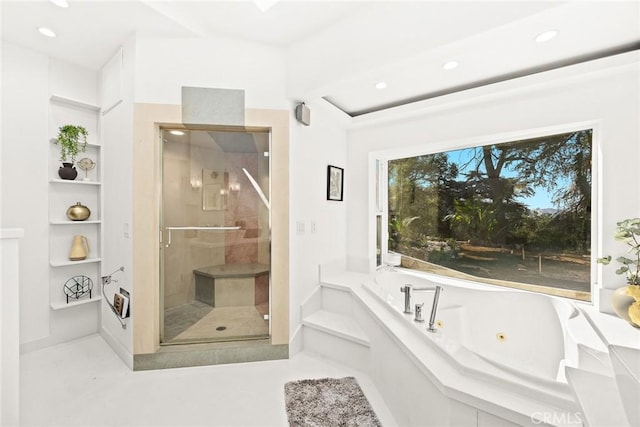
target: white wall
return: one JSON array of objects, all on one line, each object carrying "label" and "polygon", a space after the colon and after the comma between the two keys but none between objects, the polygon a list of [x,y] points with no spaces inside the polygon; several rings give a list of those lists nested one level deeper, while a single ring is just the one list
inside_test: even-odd
[{"label": "white wall", "polygon": [[[113,303],[113,296],[121,287],[132,293],[133,264],[132,259],[133,248],[132,239],[134,231],[131,227],[132,223],[132,184],[134,167],[132,163],[133,153],[133,107],[135,63],[135,38],[132,37],[123,44],[122,51],[114,52],[114,57],[122,56],[121,66],[103,68],[101,76],[101,102],[111,104],[115,99],[122,101],[102,115],[102,154],[105,167],[103,175],[103,251],[102,274],[107,275],[124,266],[124,272],[117,272],[113,275],[111,284],[105,286],[105,297]],[[124,320],[126,326],[125,330],[105,300],[101,304],[101,334],[128,366],[132,367],[133,337],[133,327],[132,318]],[[105,87],[104,82],[121,82]],[[111,89],[116,92],[122,87],[121,93],[105,93]],[[135,309],[136,301],[131,301],[131,311]]]},{"label": "white wall", "polygon": [[2,155],[1,161],[2,181],[2,227],[14,227],[23,228],[25,232],[19,270],[21,280],[20,295],[20,334],[21,352],[55,344],[98,331],[98,320],[96,304],[88,304],[64,310],[52,311],[49,304],[49,140],[52,136],[49,127],[49,94],[55,94],[95,104],[97,97],[97,74],[93,71],[62,62],[3,41],[2,50]]},{"label": "white wall", "polygon": [[[616,222],[624,218],[640,216],[640,201],[635,190],[630,187],[640,181],[640,170],[637,166],[640,153],[640,88],[639,53],[631,53],[556,70],[435,99],[370,116],[356,123],[359,127],[350,132],[348,162],[351,193],[368,195],[368,157],[370,153],[392,150],[440,150],[453,147],[472,139],[496,137],[501,138],[506,134],[588,121],[597,122],[602,151],[600,176],[603,190],[598,204],[603,207],[601,224],[604,232],[602,243],[603,253],[621,254],[624,250],[612,237]],[[371,249],[368,243],[372,237],[371,217],[367,222],[369,197],[351,197],[349,201],[348,232],[348,256],[353,259],[370,258]],[[612,268],[603,270],[603,283],[606,288],[615,288],[624,284],[624,280],[614,274]]]},{"label": "white wall", "polygon": [[272,47],[225,38],[179,39],[158,39],[138,38],[137,44],[135,94],[135,102],[142,103],[171,104],[181,105],[181,87],[186,86],[245,90],[245,104],[246,108],[284,109],[288,108],[285,98],[285,60],[283,50]]},{"label": "white wall", "polygon": [[2,156],[0,160],[2,164],[2,228],[23,227],[25,233],[22,243],[22,257],[20,263],[20,275],[21,279],[20,298],[22,304],[20,315],[21,343],[44,338],[49,335],[49,313],[48,258],[49,254],[48,233],[48,137],[48,78],[49,60],[46,56],[22,49],[12,44],[2,43]]},{"label": "white wall", "polygon": [[1,344],[0,349],[0,424],[5,426],[18,425],[19,415],[19,291],[20,287],[19,272],[19,240],[23,235],[23,229],[0,229],[0,340]]},{"label": "white wall", "polygon": [[[290,284],[290,334],[292,338],[300,323],[300,307],[302,303],[318,285],[318,264],[334,263],[343,264],[346,257],[347,216],[347,201],[354,193],[351,188],[349,180],[345,177],[343,202],[326,200],[327,166],[332,165],[343,168],[348,172],[345,127],[328,108],[327,104],[310,102],[306,104],[311,110],[311,126],[305,126],[297,122],[292,115],[291,136],[291,231],[290,262],[291,267]],[[303,234],[298,234],[298,222],[305,228]],[[296,107],[292,104],[291,111]]]}]

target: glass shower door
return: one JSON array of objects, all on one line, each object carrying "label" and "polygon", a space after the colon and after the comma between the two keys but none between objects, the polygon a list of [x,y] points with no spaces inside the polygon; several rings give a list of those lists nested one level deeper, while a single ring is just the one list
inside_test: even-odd
[{"label": "glass shower door", "polygon": [[270,214],[269,210],[270,166],[269,158],[270,136],[268,132],[239,132],[214,129],[167,129],[162,129],[162,191],[161,222],[163,237],[161,253],[161,344],[170,344],[257,339],[268,338],[270,333],[269,314],[270,282]]}]

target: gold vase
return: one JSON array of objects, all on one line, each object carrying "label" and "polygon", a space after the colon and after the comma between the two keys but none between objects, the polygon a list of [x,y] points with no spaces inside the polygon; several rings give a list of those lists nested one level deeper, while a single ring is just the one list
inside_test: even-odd
[{"label": "gold vase", "polygon": [[86,259],[90,250],[88,240],[85,236],[81,235],[77,235],[73,237],[71,249],[69,253],[69,259],[73,261],[77,261]]},{"label": "gold vase", "polygon": [[612,295],[611,302],[614,312],[621,318],[625,320],[633,326],[640,328],[640,286],[636,285],[628,285],[616,289]]},{"label": "gold vase", "polygon": [[66,214],[69,219],[73,221],[83,221],[88,219],[91,213],[88,207],[85,206],[78,202],[77,201],[76,205],[72,205],[67,209]]}]

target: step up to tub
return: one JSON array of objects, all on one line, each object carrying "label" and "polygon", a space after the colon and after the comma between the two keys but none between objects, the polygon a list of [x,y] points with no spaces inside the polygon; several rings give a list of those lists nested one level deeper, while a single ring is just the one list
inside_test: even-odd
[{"label": "step up to tub", "polygon": [[619,426],[621,427],[630,426],[625,414],[623,403],[619,395],[615,377],[608,376],[576,368],[566,367],[566,377],[579,405],[587,425],[594,426]]},{"label": "step up to tub", "polygon": [[303,318],[302,323],[305,326],[348,341],[364,346],[369,347],[370,343],[369,339],[360,327],[356,323],[353,319],[342,314],[323,310],[319,310]]}]

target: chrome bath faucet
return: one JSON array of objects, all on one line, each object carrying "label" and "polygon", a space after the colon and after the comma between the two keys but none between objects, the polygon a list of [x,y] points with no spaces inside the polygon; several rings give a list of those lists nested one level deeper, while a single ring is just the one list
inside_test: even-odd
[{"label": "chrome bath faucet", "polygon": [[[427,331],[431,332],[435,332],[438,330],[434,328],[435,320],[440,293],[442,289],[440,285],[424,287],[414,287],[409,284],[400,287],[400,291],[404,293],[404,314],[412,314],[413,312],[411,305],[411,296],[412,292],[434,291],[434,295],[429,322],[428,324]],[[416,315],[415,321],[422,321],[421,304],[420,306],[420,316]]]}]

